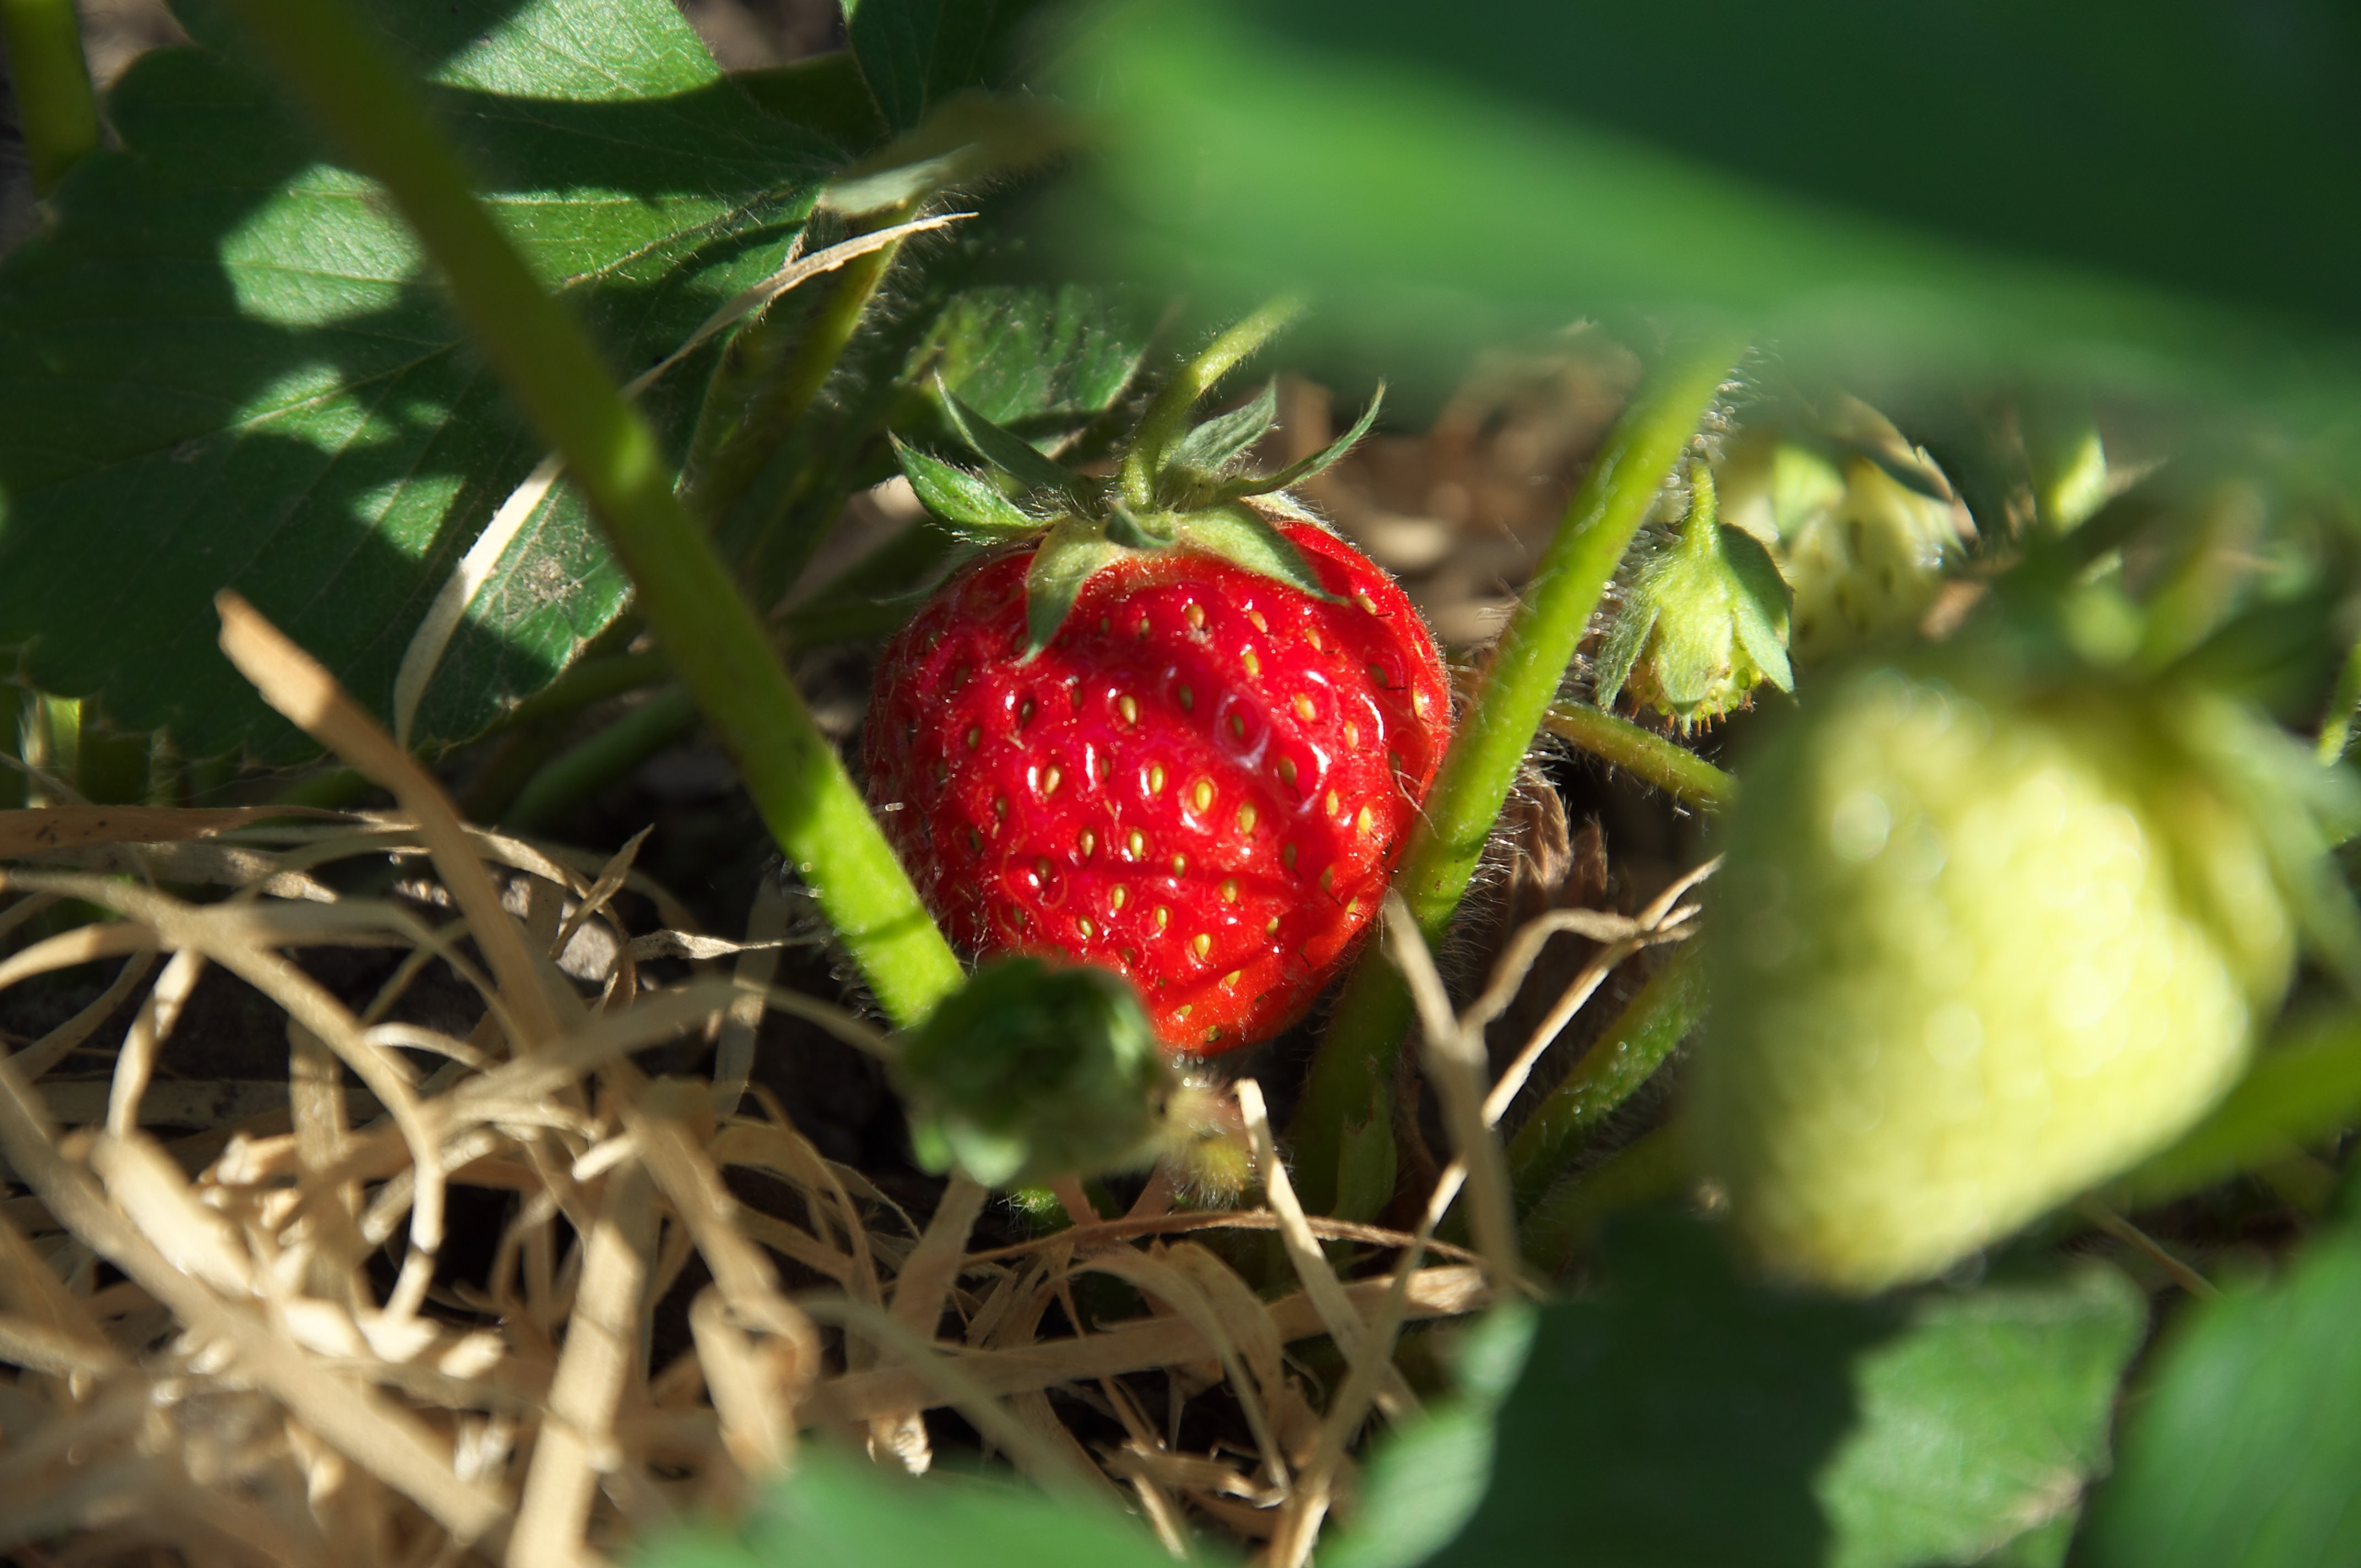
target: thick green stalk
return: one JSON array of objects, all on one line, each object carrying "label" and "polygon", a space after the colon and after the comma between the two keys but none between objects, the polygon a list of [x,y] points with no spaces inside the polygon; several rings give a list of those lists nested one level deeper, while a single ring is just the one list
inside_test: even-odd
[{"label": "thick green stalk", "polygon": [[1713,809],[1725,806],[1736,797],[1736,780],[1728,773],[1675,742],[1643,727],[1587,704],[1565,700],[1549,709],[1545,728],[1579,749],[1691,804]]},{"label": "thick green stalk", "polygon": [[544,291],[472,194],[467,176],[408,87],[372,48],[348,0],[235,0],[235,6],[295,89],[367,173],[383,183],[446,279],[454,302],[482,348],[546,442],[558,451],[635,582],[639,607],[674,666],[735,759],[763,819],[813,893],[886,1013],[897,1025],[913,1025],[961,981],[961,970],[828,740],[818,729],[735,584],[674,492],[672,476],[650,429],[624,399],[577,323]]},{"label": "thick green stalk", "polygon": [[1161,467],[1164,455],[1179,435],[1192,408],[1221,378],[1292,322],[1304,309],[1301,300],[1284,295],[1268,302],[1227,329],[1207,348],[1182,366],[1148,405],[1123,462],[1121,477],[1126,501],[1143,510],[1155,504],[1153,479]]},{"label": "thick green stalk", "polygon": [[1676,1122],[1653,1130],[1584,1174],[1563,1180],[1520,1222],[1520,1244],[1528,1261],[1545,1277],[1562,1273],[1597,1233],[1601,1223],[1613,1213],[1676,1195],[1689,1176],[1685,1127]]},{"label": "thick green stalk", "polygon": [[698,708],[688,692],[676,687],[654,694],[575,746],[558,754],[533,775],[498,818],[503,827],[520,833],[541,829],[592,798],[650,757],[690,735],[696,725]]},{"label": "thick green stalk", "polygon": [[18,123],[37,192],[48,196],[69,169],[98,146],[100,130],[94,94],[82,50],[79,20],[72,0],[0,0],[0,41],[5,43]]},{"label": "thick green stalk", "polygon": [[591,705],[657,684],[670,675],[670,663],[655,650],[595,655],[578,660],[546,688],[522,701],[502,718],[499,729],[524,729],[567,718]]},{"label": "thick green stalk", "polygon": [[1697,946],[1693,940],[1675,950],[1519,1129],[1507,1150],[1511,1177],[1520,1207],[1530,1206],[1554,1185],[1596,1127],[1650,1080],[1700,1018],[1706,1001],[1704,969]]},{"label": "thick green stalk", "polygon": [[[1603,591],[1744,345],[1719,340],[1671,365],[1619,422],[1583,481],[1488,664],[1482,689],[1460,723],[1395,881],[1431,946],[1442,942],[1497,819]],[[1389,1148],[1389,1091],[1396,1056],[1412,1012],[1401,976],[1373,942],[1363,951],[1316,1057],[1292,1128],[1296,1180],[1307,1206],[1316,1212],[1338,1212],[1340,1157],[1349,1146]],[[1363,1182],[1355,1207],[1365,1207],[1378,1184]]]},{"label": "thick green stalk", "polygon": [[[714,465],[711,480],[697,485],[697,504],[714,522],[716,536],[737,554],[757,591],[785,593],[799,580],[838,510],[834,505],[812,508],[803,527],[790,531],[782,526],[807,497],[814,455],[788,435],[811,409],[855,334],[899,252],[899,240],[843,265],[829,294],[813,310],[785,364],[761,392]],[[879,228],[907,221],[911,208],[887,210],[874,220]]]}]

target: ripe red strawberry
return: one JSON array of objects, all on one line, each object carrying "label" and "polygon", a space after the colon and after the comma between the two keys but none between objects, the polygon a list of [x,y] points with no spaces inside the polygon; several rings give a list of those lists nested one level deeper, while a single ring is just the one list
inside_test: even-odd
[{"label": "ripe red strawberry", "polygon": [[1165,1044],[1195,1054],[1219,1052],[1268,1036],[1301,1015],[1364,934],[1447,740],[1449,700],[1443,667],[1421,618],[1382,570],[1290,507],[1257,499],[1272,485],[1220,476],[1268,422],[1268,396],[1229,420],[1224,452],[1200,430],[1179,441],[1138,492],[1158,504],[1135,511],[1114,485],[1069,475],[955,405],[951,411],[972,444],[1054,499],[1049,519],[1018,510],[976,477],[906,450],[904,464],[930,509],[975,533],[1004,507],[1050,536],[1034,547],[1003,549],[952,578],[889,645],[877,674],[864,744],[871,793],[899,850],[954,942],[974,952],[1060,954],[1121,972],[1136,984]]}]

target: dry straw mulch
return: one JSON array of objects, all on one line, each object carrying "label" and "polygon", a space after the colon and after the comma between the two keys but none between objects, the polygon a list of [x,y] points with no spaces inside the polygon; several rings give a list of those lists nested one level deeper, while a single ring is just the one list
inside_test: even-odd
[{"label": "dry straw mulch", "polygon": [[[0,1549],[27,1561],[392,1564],[595,1563],[682,1516],[736,1507],[816,1429],[918,1470],[929,1462],[926,1411],[952,1406],[991,1447],[1046,1485],[1132,1506],[1177,1550],[1191,1524],[1221,1526],[1281,1564],[1300,1563],[1354,1475],[1349,1448],[1373,1409],[1400,1418],[1418,1405],[1392,1357],[1404,1321],[1473,1311],[1518,1271],[1492,1131],[1517,1083],[1485,1083],[1481,1028],[1515,991],[1513,975],[1454,1019],[1421,949],[1406,950],[1427,1019],[1428,1058],[1458,1152],[1416,1237],[1306,1216],[1290,1193],[1256,1084],[1233,1086],[1266,1201],[1233,1212],[1180,1212],[1160,1176],[1114,1222],[1063,1187],[1078,1225],[1011,1246],[974,1245],[985,1192],[955,1179],[922,1224],[854,1169],[826,1160],[746,1075],[763,1008],[792,1010],[870,1052],[893,1049],[873,1025],[829,1003],[771,985],[778,901],[761,903],[747,943],[702,937],[623,850],[602,865],[467,826],[436,784],[299,649],[225,595],[223,646],[274,706],[396,797],[392,814],[60,806],[0,815],[0,938],[74,902],[111,916],[42,937],[0,962],[0,987],[97,959],[123,966],[96,1003],[0,1062]],[[156,1080],[157,1058],[209,966],[242,978],[284,1014],[285,1088]],[[483,1290],[434,1284],[451,1192],[466,1186],[515,1195]],[[1143,1373],[1180,1394],[1226,1386],[1245,1436],[1212,1452],[1180,1452],[1134,1387]],[[1552,1016],[1572,1014],[1615,960],[1684,927],[1670,897],[1631,920],[1563,911],[1549,918],[1605,944]],[[1297,1288],[1269,1300],[1195,1234],[1214,1228],[1279,1232]],[[390,979],[357,1010],[304,968],[304,955],[357,946],[399,953]],[[437,966],[465,981],[477,1022],[464,1036],[395,1019],[403,992]],[[109,1014],[134,1010],[110,1082],[48,1078]],[[680,1353],[655,1365],[654,1309],[694,1266],[703,1270]],[[1151,1309],[1132,1321],[1090,1323],[1072,1289],[1093,1273],[1131,1286]],[[649,1078],[631,1054],[687,1037],[712,1042],[712,1078]],[[1056,1388],[1087,1387],[1126,1436],[1085,1447],[1049,1399]],[[330,872],[342,862],[394,860],[400,896],[340,896]],[[1289,1344],[1325,1334],[1345,1367],[1324,1397],[1290,1361]],[[1433,1225],[1465,1180],[1480,1256],[1431,1243]],[[1394,1252],[1388,1274],[1341,1280],[1322,1246],[1343,1239]],[[793,1197],[767,1213],[735,1200],[728,1171],[758,1171]],[[627,931],[614,901],[628,887],[653,905],[667,928]],[[211,1112],[208,1132],[167,1144],[141,1129]],[[833,1288],[789,1293],[774,1255]],[[656,984],[644,965],[686,959],[688,979]]]}]

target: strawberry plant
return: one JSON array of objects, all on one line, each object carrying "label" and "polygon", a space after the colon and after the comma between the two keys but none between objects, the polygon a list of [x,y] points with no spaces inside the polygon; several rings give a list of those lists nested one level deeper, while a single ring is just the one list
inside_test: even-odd
[{"label": "strawberry plant", "polygon": [[2361,1128],[2361,926],[2351,887],[2361,606],[2353,349],[2350,28],[2320,5],[1920,11],[1313,1],[841,0],[819,53],[725,71],[719,0],[173,0],[187,38],[94,93],[65,0],[0,0],[25,205],[1,211],[0,392],[0,623],[22,710],[0,740],[0,1552],[30,1561],[1124,1563],[2034,1565],[2355,1561],[2354,1136]]}]

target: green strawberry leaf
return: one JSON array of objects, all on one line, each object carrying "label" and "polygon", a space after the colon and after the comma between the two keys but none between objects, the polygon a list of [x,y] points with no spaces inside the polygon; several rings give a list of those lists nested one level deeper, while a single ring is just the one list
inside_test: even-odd
[{"label": "green strawberry leaf", "polygon": [[774,67],[732,72],[732,79],[747,96],[764,111],[829,140],[845,153],[857,155],[878,146],[891,134],[851,51],[840,49]]},{"label": "green strawberry leaf", "polygon": [[2202,1306],[2168,1339],[2125,1434],[2121,1467],[2093,1499],[2081,1560],[2095,1568],[2310,1568],[2361,1561],[2361,1508],[2355,1508],[2355,1477],[2361,1475],[2361,1226],[2349,1217],[2301,1251],[2288,1277],[2271,1288],[2246,1289]]},{"label": "green strawberry leaf", "polygon": [[1786,646],[1792,595],[1765,546],[1744,531],[1717,523],[1721,550],[1730,567],[1736,587],[1732,604],[1734,625],[1740,643],[1771,684],[1783,692],[1793,692],[1794,681]]},{"label": "green strawberry leaf", "polygon": [[1525,1371],[1501,1409],[1491,1483],[1466,1530],[1431,1562],[1437,1567],[1560,1560],[1571,1529],[1578,1530],[1583,1562],[1605,1568],[1686,1568],[1742,1563],[1761,1568],[1910,1568],[1975,1562],[2077,1508],[2082,1484],[2103,1469],[2118,1378],[2143,1335],[2145,1301],[2118,1272],[2091,1265],[2046,1278],[1861,1301],[1795,1295],[1741,1280],[1711,1232],[1687,1221],[1651,1216],[1610,1234],[1604,1288],[1585,1299],[1543,1309]]},{"label": "green strawberry leaf", "polygon": [[1655,626],[1659,613],[1652,603],[1643,609],[1628,604],[1612,623],[1609,633],[1594,663],[1594,704],[1602,710],[1610,709],[1623,689]]},{"label": "green strawberry leaf", "polygon": [[1026,488],[1073,499],[1087,488],[1086,481],[1045,455],[1026,439],[991,421],[945,388],[938,392],[947,416],[962,439],[988,462]]},{"label": "green strawberry leaf", "polygon": [[1253,573],[1282,582],[1315,598],[1335,603],[1335,597],[1323,588],[1302,554],[1268,519],[1246,505],[1230,505],[1174,513],[1173,541],[1177,547],[1222,559]]},{"label": "green strawberry leaf", "polygon": [[1224,496],[1236,499],[1281,490],[1320,474],[1345,455],[1373,428],[1382,405],[1386,387],[1380,382],[1362,415],[1347,432],[1322,450],[1267,477],[1239,480],[1224,488]]},{"label": "green strawberry leaf", "polygon": [[[1083,37],[1075,79],[1110,85],[1108,167],[1139,227],[1127,254],[1251,294],[1309,286],[1357,328],[1430,345],[1587,313],[1634,311],[1653,321],[1697,309],[1751,323],[1785,356],[1889,375],[1946,363],[1981,376],[2012,364],[2055,367],[2150,392],[2182,367],[2238,396],[2266,380],[2350,405],[2353,356],[2312,357],[2321,335],[2346,343],[2361,324],[2348,259],[2361,246],[2361,211],[2320,212],[2320,192],[2345,187],[2361,148],[2346,90],[2361,38],[2329,0],[2291,0],[2270,29],[2198,0],[1871,12],[1832,0],[1774,7],[1731,0],[1678,8],[1491,0],[1438,25],[1422,0],[1211,0],[1134,6]],[[1442,226],[1411,192],[1449,192],[1453,209],[1485,220]],[[1706,94],[1664,90],[1664,62],[1675,59],[1689,80],[1728,84]]]},{"label": "green strawberry leaf", "polygon": [[1024,36],[1040,0],[844,0],[849,43],[876,103],[894,129],[903,132],[919,125],[930,108],[944,98],[974,84],[997,82],[1017,73]]},{"label": "green strawberry leaf", "polygon": [[1016,505],[983,477],[936,458],[895,438],[892,443],[897,462],[921,504],[956,536],[982,544],[1028,536],[1040,531],[1042,523]]},{"label": "green strawberry leaf", "polygon": [[[1074,1497],[1049,1496],[1002,1474],[972,1475],[943,1467],[921,1479],[903,1476],[817,1443],[798,1453],[795,1466],[738,1531],[708,1524],[656,1537],[633,1557],[654,1568],[890,1568],[906,1564],[956,1563],[961,1568],[1169,1568],[1170,1561],[1144,1526],[1117,1509]],[[1219,1568],[1231,1559],[1200,1548],[1195,1559]]]},{"label": "green strawberry leaf", "polygon": [[1027,659],[1046,649],[1068,617],[1084,584],[1100,570],[1137,553],[1105,539],[1093,525],[1071,518],[1061,521],[1040,545],[1027,569],[1026,583],[1028,643]]},{"label": "green strawberry leaf", "polygon": [[1170,448],[1164,458],[1167,469],[1191,477],[1208,478],[1218,475],[1278,424],[1276,378],[1267,382],[1259,394],[1239,408],[1195,425]]},{"label": "green strawberry leaf", "polygon": [[[1065,442],[1099,419],[1132,389],[1161,313],[1163,301],[1150,291],[1125,287],[1005,280],[972,282],[950,302],[923,347],[937,376],[967,407],[1032,441]],[[912,399],[913,408],[939,418],[940,410]],[[986,235],[972,240],[981,256],[990,250]]]},{"label": "green strawberry leaf", "polygon": [[1529,1357],[1537,1315],[1525,1302],[1504,1303],[1461,1329],[1449,1351],[1455,1397],[1431,1404],[1421,1416],[1398,1428],[1375,1447],[1363,1474],[1358,1503],[1346,1528],[1322,1535],[1319,1560],[1323,1568],[1414,1568],[1451,1541],[1473,1514],[1490,1477],[1496,1449],[1495,1414]]},{"label": "green strawberry leaf", "polygon": [[934,106],[921,125],[856,163],[829,186],[822,203],[830,210],[857,216],[904,206],[939,192],[1027,169],[1075,148],[1080,137],[1073,117],[1046,99],[990,93],[973,89],[953,94]]},{"label": "green strawberry leaf", "polygon": [[[381,710],[404,646],[452,566],[543,451],[474,351],[388,201],[348,170],[274,87],[232,61],[188,49],[144,57],[114,93],[111,116],[124,147],[89,159],[60,192],[54,221],[0,267],[0,641],[23,645],[26,676],[51,691],[103,694],[118,723],[168,728],[183,752],[212,755],[247,743],[282,756],[311,748],[258,701],[216,651],[212,594],[233,586]],[[622,379],[678,345],[719,304],[775,268],[837,155],[822,141],[760,111],[722,75],[667,0],[465,0],[372,11],[390,48],[426,65],[435,118],[478,177],[493,216],[580,316]],[[574,493],[562,484],[522,531],[473,604],[418,718],[422,740],[469,736],[552,678],[624,605],[630,587]],[[714,349],[670,369],[641,400],[661,438],[679,451]]]}]

